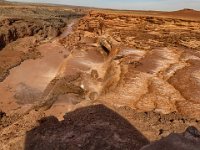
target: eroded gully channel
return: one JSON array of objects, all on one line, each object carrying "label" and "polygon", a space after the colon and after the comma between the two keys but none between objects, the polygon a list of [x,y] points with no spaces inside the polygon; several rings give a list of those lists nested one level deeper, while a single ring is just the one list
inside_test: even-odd
[{"label": "eroded gully channel", "polygon": [[[69,51],[63,46],[58,42],[58,38],[57,38],[51,42],[49,42],[42,44],[37,47],[38,51],[41,53],[42,57],[34,60],[30,59],[23,62],[18,66],[10,70],[10,74],[4,81],[0,83],[0,96],[1,94],[0,103],[0,109],[8,114],[18,109],[22,106],[28,105],[33,103],[40,98],[43,92],[49,83],[56,75],[62,62],[64,61],[65,57],[69,55]],[[76,21],[72,21],[64,32],[59,38],[63,38],[69,35],[72,31],[72,27]]]}]

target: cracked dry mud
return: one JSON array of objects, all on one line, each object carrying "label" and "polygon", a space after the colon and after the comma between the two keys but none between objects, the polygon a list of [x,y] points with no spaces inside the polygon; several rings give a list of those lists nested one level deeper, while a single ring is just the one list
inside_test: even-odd
[{"label": "cracked dry mud", "polygon": [[[95,149],[99,148],[118,149],[122,148],[127,149],[138,149],[152,141],[160,139],[167,136],[172,132],[181,133],[189,126],[194,126],[200,130],[200,103],[199,99],[200,91],[200,18],[198,18],[200,12],[192,10],[183,10],[169,13],[161,12],[151,12],[96,10],[88,12],[82,19],[75,21],[73,27],[70,25],[61,36],[57,37],[52,40],[48,40],[44,43],[37,43],[31,51],[16,48],[6,55],[5,53],[11,50],[9,46],[13,44],[18,45],[23,44],[23,38],[6,45],[1,51],[0,56],[2,59],[9,54],[9,58],[16,53],[28,55],[38,53],[43,56],[34,60],[30,59],[25,61],[18,66],[10,68],[6,66],[2,69],[10,70],[10,75],[6,74],[6,78],[0,83],[0,90],[3,96],[0,100],[0,104],[2,111],[0,142],[3,146],[2,149],[45,149],[51,141],[43,141],[44,145],[37,145],[38,141],[44,140],[40,137],[48,137],[52,136],[51,140],[56,141],[54,146],[59,145],[59,141],[53,139],[56,137],[61,140],[65,139],[65,146],[72,149]],[[141,133],[136,140],[133,134],[129,135],[130,130],[126,130],[123,126],[129,127],[131,125]],[[26,41],[35,42],[34,37],[26,37]],[[20,87],[21,95],[15,91],[16,87]],[[64,134],[56,128],[63,128]],[[108,138],[100,132],[108,133]],[[17,63],[14,58],[12,65]],[[48,118],[49,116],[54,116],[57,118]],[[93,131],[93,125],[97,125],[95,129]],[[25,73],[27,78],[22,78]],[[129,124],[124,124],[125,119]],[[107,131],[108,127],[113,130]],[[38,75],[38,80],[34,77]],[[122,122],[119,124],[115,121]]]}]

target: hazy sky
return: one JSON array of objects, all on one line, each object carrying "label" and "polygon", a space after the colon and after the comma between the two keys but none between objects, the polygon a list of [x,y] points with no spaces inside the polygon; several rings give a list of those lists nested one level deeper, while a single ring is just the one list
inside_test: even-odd
[{"label": "hazy sky", "polygon": [[106,8],[128,9],[150,10],[174,10],[186,8],[190,8],[200,10],[200,0],[11,0],[9,1],[26,2],[32,2],[39,3],[37,2],[45,3],[64,4],[72,5],[85,6],[90,6]]}]

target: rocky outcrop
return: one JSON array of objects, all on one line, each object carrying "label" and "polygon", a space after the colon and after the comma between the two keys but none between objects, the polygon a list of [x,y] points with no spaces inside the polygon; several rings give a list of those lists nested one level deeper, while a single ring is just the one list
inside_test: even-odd
[{"label": "rocky outcrop", "polygon": [[1,20],[0,29],[0,49],[4,48],[7,44],[16,40],[20,38],[31,36],[35,36],[37,35],[42,38],[48,38],[46,37],[52,38],[57,36],[61,33],[62,29],[66,26],[66,23],[63,21],[59,19],[51,20],[51,22],[50,22],[47,20],[29,20],[19,19],[15,18],[17,19],[5,19]]},{"label": "rocky outcrop", "polygon": [[0,49],[1,49],[7,45],[5,44],[7,44],[20,38],[31,36],[35,36],[36,35],[42,38],[53,38],[61,34],[64,29],[68,23],[70,19],[82,17],[84,13],[76,12],[72,9],[67,10],[63,9],[52,8],[52,9],[48,7],[41,7],[39,8],[34,6],[26,8],[24,7],[19,7],[14,9],[13,7],[8,4],[6,7],[6,5],[1,7],[0,10],[1,17],[0,18]]},{"label": "rocky outcrop", "polygon": [[34,59],[40,56],[40,54],[35,47],[41,42],[46,40],[50,40],[60,35],[66,27],[71,19],[80,17],[84,14],[77,13],[72,10],[66,10],[51,9],[47,7],[35,8],[34,6],[29,8],[19,7],[14,9],[12,6],[6,5],[0,8],[1,17],[0,18],[0,77],[0,81],[2,81],[6,78],[9,73],[9,70],[21,64],[25,60],[30,59]]},{"label": "rocky outcrop", "polygon": [[162,139],[160,141],[154,142],[151,144],[143,147],[141,150],[161,150],[159,149],[168,150],[198,150],[200,146],[200,132],[194,127],[188,127],[184,133],[179,134],[173,133],[169,135],[169,136]]},{"label": "rocky outcrop", "polygon": [[[133,110],[142,114],[147,117],[150,114],[147,112],[153,112],[152,116],[147,119],[150,123],[142,126],[142,121],[140,120],[137,127],[141,129],[147,137],[155,139],[165,136],[174,131],[183,131],[187,126],[187,124],[193,124],[199,128],[199,110],[198,93],[199,85],[194,83],[199,83],[199,77],[198,72],[199,68],[198,64],[199,60],[199,46],[194,47],[184,43],[191,40],[198,43],[199,37],[198,33],[199,21],[192,21],[163,17],[151,17],[127,14],[117,14],[97,12],[92,12],[82,19],[75,25],[73,34],[62,40],[62,44],[70,49],[73,53],[66,60],[58,74],[63,77],[68,78],[78,74],[81,77],[69,83],[80,87],[83,91],[79,97],[80,102],[86,100],[99,101],[115,107],[118,111],[124,108],[129,108]],[[97,57],[96,53],[104,59],[97,61]],[[168,120],[160,121],[164,116],[167,116]],[[101,22],[101,32],[97,30],[100,28],[99,22]],[[138,124],[134,120],[132,124]],[[163,117],[158,118],[159,114]],[[155,124],[159,124],[157,127]],[[178,126],[181,126],[179,130]]]},{"label": "rocky outcrop", "polygon": [[53,149],[130,149],[139,150],[143,146],[149,143],[147,139],[135,128],[130,125],[129,123],[116,113],[110,109],[103,105],[96,105],[92,106],[81,108],[69,113],[64,116],[64,120],[60,122],[54,117],[50,117],[44,118],[40,120],[40,125],[34,129],[27,132],[25,143],[25,150],[32,150],[36,149],[40,150]]},{"label": "rocky outcrop", "polygon": [[[99,12],[92,12],[87,16],[80,20],[73,35],[69,36],[72,44],[70,49],[80,49],[83,51],[87,49],[95,49],[98,51],[106,52],[105,59],[103,63],[104,76],[102,75],[103,83],[98,83],[103,86],[98,98],[97,99],[111,103],[112,105],[121,106],[127,106],[140,111],[154,111],[158,113],[167,114],[174,112],[178,112],[189,117],[199,119],[199,105],[198,98],[200,86],[194,82],[199,82],[199,77],[198,73],[199,67],[198,63],[199,61],[199,46],[194,47],[186,42],[192,40],[198,44],[199,38],[198,29],[200,25],[199,21],[193,21],[170,18],[152,17],[127,14],[107,14]],[[102,67],[100,70],[96,69],[98,74],[102,74]],[[84,43],[90,39],[91,43],[89,44]],[[69,44],[68,37],[65,43]],[[79,40],[76,40],[77,35],[79,35]],[[101,32],[97,31],[101,28]],[[192,104],[193,107],[189,108]]]}]

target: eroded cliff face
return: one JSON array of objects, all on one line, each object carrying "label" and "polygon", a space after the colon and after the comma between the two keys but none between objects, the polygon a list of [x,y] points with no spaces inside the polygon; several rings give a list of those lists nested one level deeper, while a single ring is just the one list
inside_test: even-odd
[{"label": "eroded cliff face", "polygon": [[47,37],[52,38],[57,36],[61,33],[62,27],[63,29],[66,25],[66,23],[62,20],[51,20],[51,22],[43,20],[30,20],[16,18],[16,19],[9,18],[11,19],[2,19],[1,21],[0,34],[1,32],[0,39],[1,44],[0,47],[1,49],[5,47],[8,44],[12,42],[17,40],[17,39],[30,36],[34,36],[38,34],[38,36],[41,36],[41,38],[45,38]]},{"label": "eroded cliff face", "polygon": [[[72,9],[64,10],[66,9],[59,9],[52,7],[45,7],[18,5],[18,6],[6,4],[1,6],[0,11],[1,15],[0,20],[1,20],[0,27],[0,49],[1,49],[7,45],[7,44],[17,40],[17,39],[30,36],[36,36],[36,35],[41,38],[46,38],[48,37],[49,39],[57,36],[61,34],[66,26],[69,20],[75,18],[82,16],[83,15],[79,13],[75,13]],[[41,40],[43,39],[38,39]]]},{"label": "eroded cliff face", "polygon": [[[173,132],[182,132],[190,125],[200,128],[200,105],[199,101],[200,81],[200,38],[199,34],[200,22],[197,20],[178,19],[176,16],[170,17],[163,14],[158,15],[147,15],[104,11],[106,12],[92,11],[86,16],[79,20],[73,27],[73,31],[65,36],[54,40],[44,48],[55,44],[62,48],[62,53],[67,51],[55,77],[46,87],[41,96],[36,102],[21,106],[22,114],[19,110],[15,111],[19,116],[13,115],[11,119],[2,113],[4,123],[10,127],[2,129],[3,136],[0,139],[4,144],[4,148],[24,148],[24,144],[16,145],[16,141],[20,141],[20,143],[27,143],[28,134],[25,140],[26,131],[32,130],[30,135],[36,135],[32,142],[39,141],[41,136],[56,135],[57,130],[60,138],[63,136],[59,129],[60,124],[67,135],[66,142],[77,142],[81,148],[90,147],[81,142],[91,138],[94,130],[96,134],[96,127],[92,125],[100,123],[100,128],[105,126],[114,130],[109,134],[112,138],[119,143],[116,147],[123,143],[123,138],[118,134],[117,129],[116,122],[109,124],[109,116],[97,106],[102,105],[107,107],[124,118],[147,138],[143,144],[166,136]],[[49,134],[48,130],[52,127],[45,128],[45,124],[37,128],[39,123],[36,121],[43,117],[52,115],[58,117],[61,121],[65,113],[70,117],[60,123],[54,118],[51,120],[54,125],[55,133]],[[89,127],[83,123],[86,118],[83,116],[89,116],[97,114],[96,109],[88,111],[87,107],[97,107],[106,119],[97,118],[97,123],[92,124],[88,123]],[[77,127],[78,122],[81,132],[85,136],[78,138],[75,130],[72,134],[71,130]],[[89,135],[83,129],[91,128],[91,126],[95,128]],[[86,112],[79,112],[79,108],[86,108]],[[15,131],[18,127],[22,127],[19,133]],[[43,132],[33,134],[35,130]],[[133,141],[132,137],[124,137]],[[11,139],[7,145],[6,139]],[[63,125],[70,124],[68,128]],[[103,142],[107,143],[107,141],[101,138]],[[98,142],[92,146],[98,146]],[[34,126],[37,129],[31,130]],[[11,131],[14,136],[10,136]]]},{"label": "eroded cliff face", "polygon": [[36,58],[40,56],[40,52],[35,48],[41,43],[52,39],[60,35],[65,29],[72,19],[81,17],[84,14],[74,12],[72,9],[68,10],[62,9],[60,10],[56,8],[47,7],[27,6],[27,8],[24,6],[16,6],[18,7],[6,4],[1,6],[0,11],[1,15],[0,20],[0,50],[1,55],[0,64],[1,64],[0,71],[0,81],[3,81],[9,73],[9,70],[18,65],[25,60],[30,59]]},{"label": "eroded cliff face", "polygon": [[51,22],[43,20],[32,19],[6,18],[8,19],[3,18],[5,19],[1,19],[0,32],[0,54],[1,52],[0,58],[1,56],[0,62],[1,66],[0,73],[0,80],[3,81],[9,73],[9,70],[14,67],[19,65],[19,64],[25,60],[38,57],[40,56],[40,53],[35,48],[40,42],[46,39],[51,39],[59,35],[63,29],[67,24],[67,22],[64,22],[62,19],[58,20],[52,20]]}]

